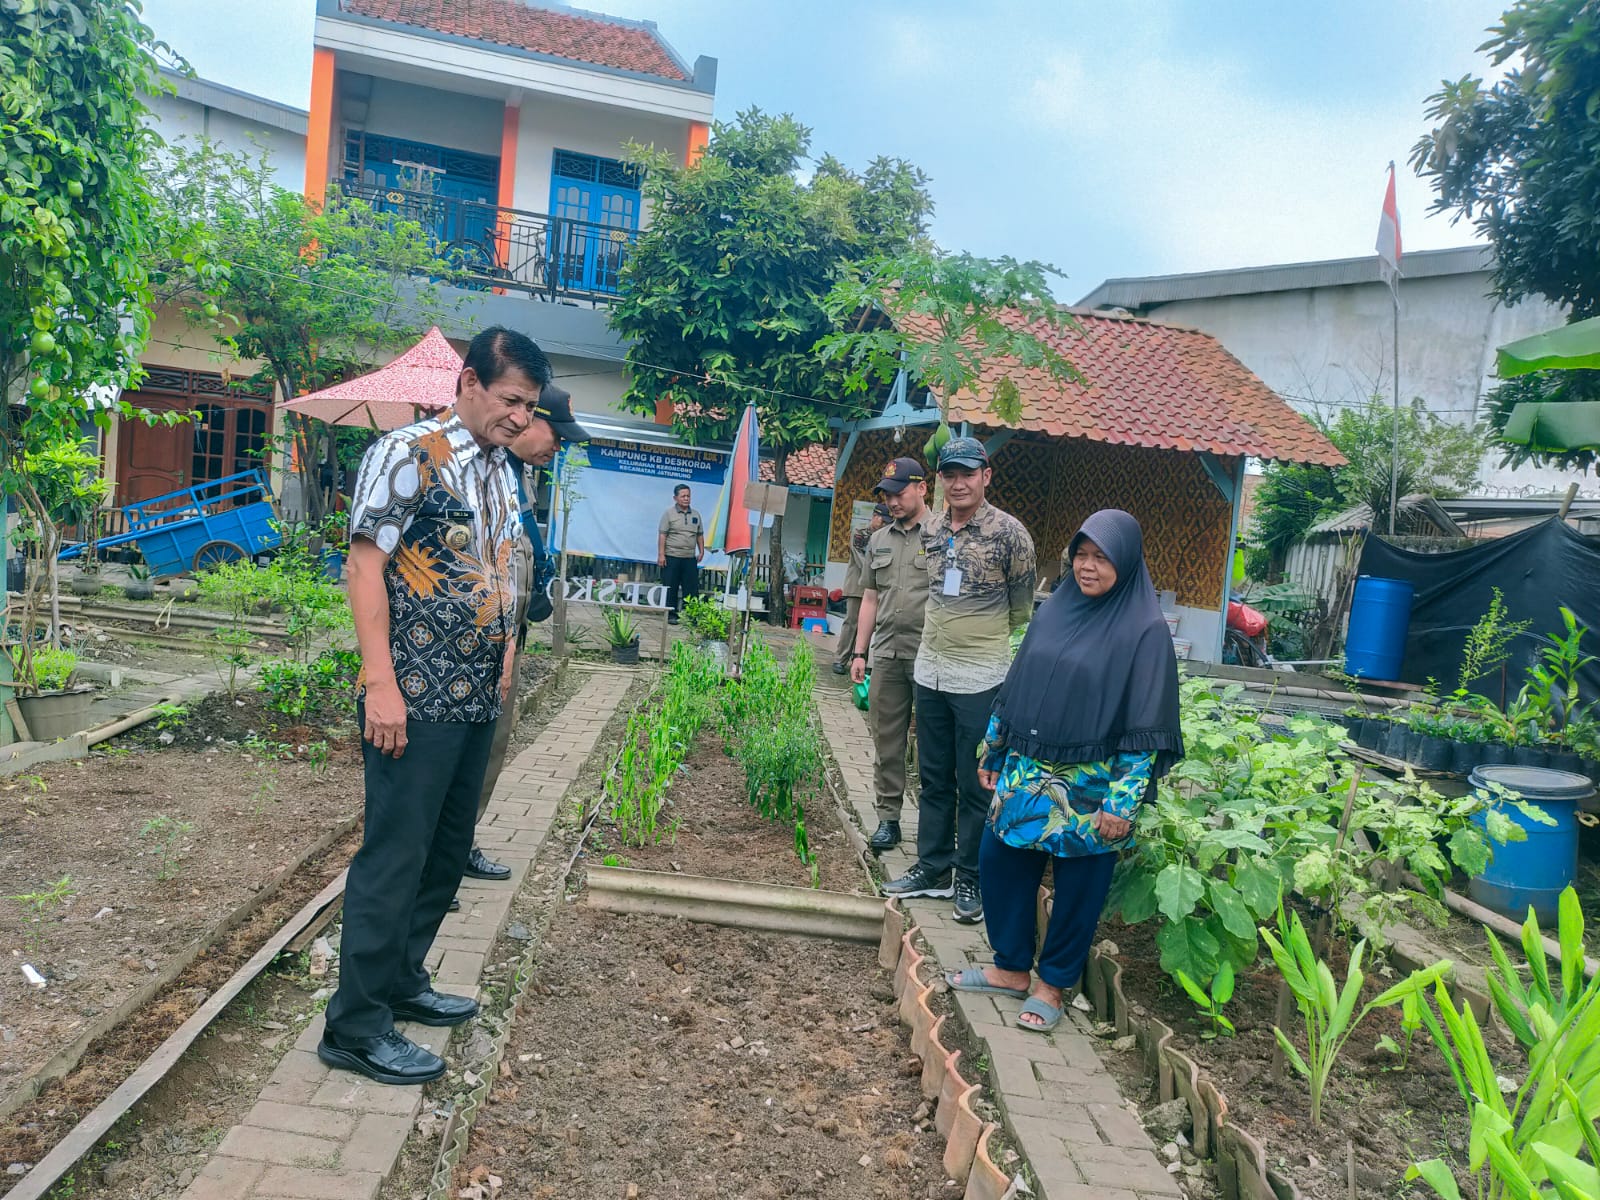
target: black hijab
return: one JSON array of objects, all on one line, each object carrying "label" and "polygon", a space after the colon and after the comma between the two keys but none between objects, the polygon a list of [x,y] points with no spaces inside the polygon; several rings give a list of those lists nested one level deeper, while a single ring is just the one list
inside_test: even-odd
[{"label": "black hijab", "polygon": [[[1183,753],[1179,716],[1177,663],[1172,640],[1143,556],[1142,529],[1128,512],[1108,508],[1090,516],[1068,546],[1069,571],[1034,616],[995,703],[1007,746],[1030,757],[1052,763],[1093,763],[1123,752],[1155,752],[1154,778],[1163,774]],[[1117,578],[1110,592],[1098,597],[1084,596],[1070,570],[1071,559],[1085,538],[1100,548],[1115,567]]]}]

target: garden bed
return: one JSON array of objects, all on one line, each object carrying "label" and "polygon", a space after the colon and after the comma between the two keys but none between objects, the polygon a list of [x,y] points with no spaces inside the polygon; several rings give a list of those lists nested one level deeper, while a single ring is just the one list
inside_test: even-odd
[{"label": "garden bed", "polygon": [[[1109,919],[1100,932],[1114,943],[1127,999],[1174,1030],[1172,1045],[1191,1058],[1227,1101],[1229,1122],[1251,1134],[1266,1148],[1268,1165],[1293,1181],[1308,1200],[1345,1200],[1350,1195],[1346,1175],[1347,1143],[1354,1143],[1358,1197],[1432,1194],[1424,1185],[1404,1186],[1405,1169],[1419,1159],[1464,1157],[1469,1124],[1467,1110],[1444,1061],[1424,1031],[1416,1036],[1404,1071],[1396,1054],[1377,1045],[1381,1037],[1405,1044],[1397,1009],[1375,1009],[1355,1030],[1336,1063],[1324,1101],[1322,1125],[1311,1125],[1307,1083],[1286,1065],[1281,1083],[1273,1076],[1274,1026],[1279,976],[1265,953],[1256,970],[1241,974],[1226,1012],[1237,1028],[1235,1037],[1207,1038],[1209,1023],[1161,969],[1151,922],[1131,926]],[[1504,1050],[1504,1074],[1520,1077],[1527,1067],[1518,1050],[1491,1034],[1490,1050]],[[1363,1004],[1403,975],[1379,976],[1369,958]],[[1336,943],[1329,964],[1342,985],[1349,954]],[[1291,1008],[1283,1029],[1303,1049],[1298,1013]],[[1463,1175],[1463,1194],[1471,1185]]]},{"label": "garden bed", "polygon": [[509,1071],[480,1115],[458,1176],[462,1187],[479,1166],[503,1179],[502,1195],[545,1198],[573,1195],[646,1198],[822,1196],[843,1199],[950,1197],[940,1159],[945,1142],[930,1130],[916,1131],[921,1066],[910,1056],[873,949],[639,916],[612,915],[572,905],[558,915],[549,935],[534,995],[527,998],[504,1059]]},{"label": "garden bed", "polygon": [[[0,1109],[33,1073],[184,954],[213,939],[219,924],[301,859],[318,842],[359,815],[362,771],[352,742],[334,741],[320,764],[302,758],[281,758],[269,745],[247,750],[214,734],[202,750],[117,748],[82,761],[51,765],[0,783],[0,876],[37,900],[0,901],[0,939],[10,964],[0,973]],[[43,989],[31,987],[20,968],[25,961],[46,979]],[[186,744],[205,737],[198,724],[176,731]]]}]

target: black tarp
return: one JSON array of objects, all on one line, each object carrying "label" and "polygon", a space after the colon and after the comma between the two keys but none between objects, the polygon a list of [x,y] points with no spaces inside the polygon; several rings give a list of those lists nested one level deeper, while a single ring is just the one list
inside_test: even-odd
[{"label": "black tarp", "polygon": [[[1600,655],[1600,544],[1574,531],[1560,519],[1552,518],[1522,532],[1461,551],[1430,555],[1395,547],[1372,535],[1366,539],[1359,566],[1360,574],[1410,581],[1416,589],[1401,680],[1421,684],[1434,677],[1446,693],[1457,684],[1466,635],[1488,609],[1495,586],[1502,590],[1508,621],[1533,620],[1528,632],[1514,641],[1506,674],[1506,700],[1516,697],[1527,668],[1537,662],[1541,635],[1564,631],[1559,609],[1567,606],[1590,631],[1582,642],[1585,652]],[[1591,664],[1579,682],[1585,699],[1600,697],[1600,664]],[[1500,679],[1481,679],[1471,688],[1500,702]]]}]

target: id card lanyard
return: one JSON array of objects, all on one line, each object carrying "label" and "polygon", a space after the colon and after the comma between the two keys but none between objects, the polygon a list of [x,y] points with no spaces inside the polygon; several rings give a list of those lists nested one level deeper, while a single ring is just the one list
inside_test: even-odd
[{"label": "id card lanyard", "polygon": [[959,591],[962,578],[962,572],[959,567],[955,565],[955,555],[954,534],[948,535],[945,558],[946,563],[943,575],[942,595],[951,597],[959,595]]}]

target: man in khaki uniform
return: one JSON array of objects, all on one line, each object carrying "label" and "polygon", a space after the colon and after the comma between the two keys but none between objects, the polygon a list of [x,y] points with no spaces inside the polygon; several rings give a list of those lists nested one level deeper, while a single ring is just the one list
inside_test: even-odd
[{"label": "man in khaki uniform", "polygon": [[662,568],[661,579],[667,590],[668,623],[677,624],[684,599],[698,596],[698,565],[705,555],[704,526],[699,513],[691,505],[691,490],[688,484],[678,484],[674,489],[674,505],[663,514],[658,526],[658,565]]},{"label": "man in khaki uniform", "polygon": [[872,535],[867,546],[860,616],[851,670],[852,679],[858,683],[865,677],[869,641],[873,665],[869,691],[869,721],[875,741],[875,792],[879,823],[868,844],[878,854],[901,843],[899,820],[904,798],[909,731],[915,699],[914,665],[921,641],[928,590],[929,569],[923,534],[933,515],[926,505],[926,469],[913,458],[898,458],[889,463],[875,491],[882,496],[893,521]]},{"label": "man in khaki uniform", "polygon": [[864,584],[866,545],[872,534],[883,527],[891,518],[887,506],[881,502],[875,505],[869,525],[852,534],[848,567],[841,591],[845,598],[846,612],[838,639],[836,658],[832,668],[834,673],[840,675],[847,674],[856,639]]}]

